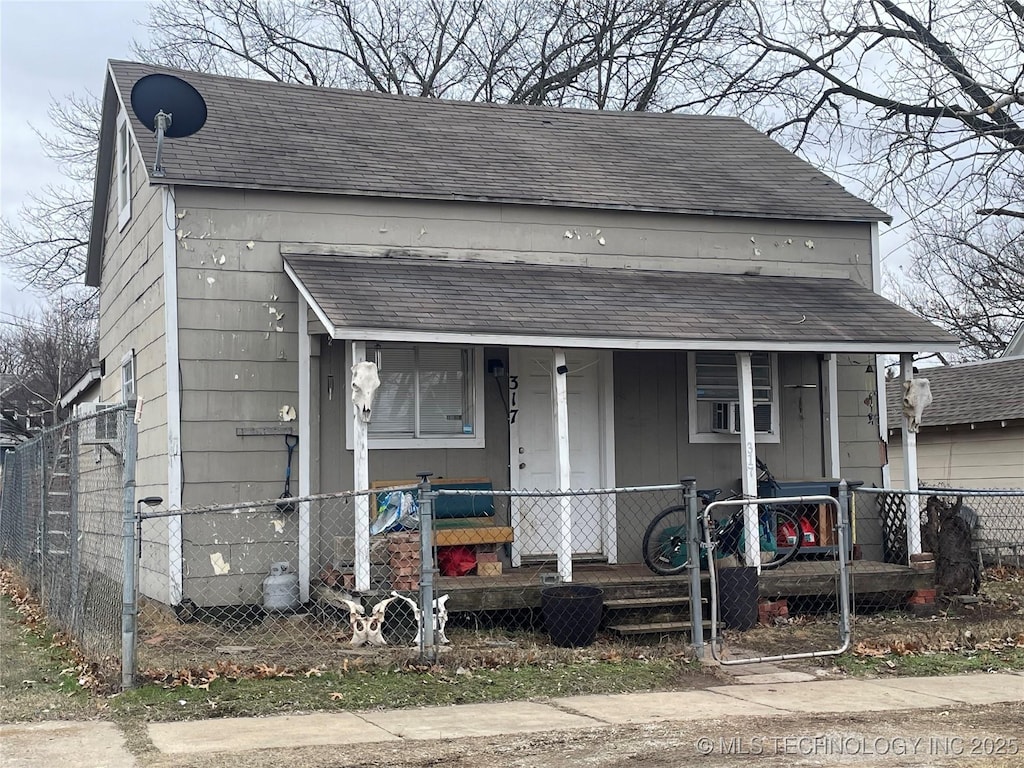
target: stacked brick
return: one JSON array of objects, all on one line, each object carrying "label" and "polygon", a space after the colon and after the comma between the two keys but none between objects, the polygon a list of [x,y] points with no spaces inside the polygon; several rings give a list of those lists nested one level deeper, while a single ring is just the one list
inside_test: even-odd
[{"label": "stacked brick", "polygon": [[758,620],[760,625],[773,626],[777,619],[787,619],[789,615],[788,612],[788,603],[786,599],[781,599],[773,601],[765,600],[760,600],[758,604]]},{"label": "stacked brick", "polygon": [[419,578],[421,561],[420,556],[420,532],[405,532],[388,534],[387,548],[389,555],[389,562],[392,588],[398,591],[415,591],[419,589]]}]

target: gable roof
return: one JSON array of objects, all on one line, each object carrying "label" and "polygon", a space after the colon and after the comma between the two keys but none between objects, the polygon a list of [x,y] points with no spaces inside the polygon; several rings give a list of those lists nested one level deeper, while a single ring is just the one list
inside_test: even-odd
[{"label": "gable roof", "polygon": [[311,255],[285,254],[285,269],[333,337],[347,339],[433,341],[527,344],[557,341],[557,345],[623,348],[842,351],[887,351],[956,346],[958,341],[942,330],[850,280],[753,275],[734,275],[553,265],[441,260],[411,257]]},{"label": "gable roof", "polygon": [[[118,103],[130,109],[130,90],[141,77],[154,73],[174,74],[187,80],[203,95],[209,111],[206,125],[192,137],[165,141],[162,159],[166,177],[148,179],[154,183],[345,194],[638,210],[693,214],[837,221],[887,221],[891,218],[736,117],[589,110],[452,101],[225,77],[121,61],[110,61],[107,90],[115,99],[104,99],[104,122],[115,122]],[[131,125],[149,174],[155,157],[156,138],[131,114]],[[105,203],[112,163],[112,151],[101,148],[96,190]],[[113,143],[113,127],[101,134],[101,142]]]},{"label": "gable roof", "polygon": [[[954,425],[1020,419],[1024,419],[1024,357],[996,359],[954,366],[921,369],[917,376],[929,380],[933,401],[923,412],[922,427]],[[890,429],[899,429],[901,424],[902,396],[902,382],[896,379],[887,382],[886,399]]]}]

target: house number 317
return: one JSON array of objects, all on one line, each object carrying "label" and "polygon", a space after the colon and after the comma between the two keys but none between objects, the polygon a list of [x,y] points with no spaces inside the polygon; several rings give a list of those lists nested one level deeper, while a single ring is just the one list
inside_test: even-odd
[{"label": "house number 317", "polygon": [[517,401],[518,377],[510,374],[508,383],[509,397],[509,421],[510,425],[515,423],[518,414]]}]

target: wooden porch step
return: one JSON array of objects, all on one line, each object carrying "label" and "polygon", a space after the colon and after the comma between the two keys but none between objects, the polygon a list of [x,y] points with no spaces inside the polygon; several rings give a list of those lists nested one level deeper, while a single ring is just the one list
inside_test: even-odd
[{"label": "wooden porch step", "polygon": [[[670,607],[671,606],[684,606],[689,605],[691,599],[687,596],[627,598],[604,600],[604,606],[611,610]],[[702,603],[707,601],[702,598]]]},{"label": "wooden porch step", "polygon": [[[675,621],[671,622],[656,622],[641,624],[621,624],[608,626],[607,630],[623,635],[663,634],[668,633],[689,633],[691,626],[690,621]],[[705,630],[710,629],[710,621],[704,620],[702,624]]]}]

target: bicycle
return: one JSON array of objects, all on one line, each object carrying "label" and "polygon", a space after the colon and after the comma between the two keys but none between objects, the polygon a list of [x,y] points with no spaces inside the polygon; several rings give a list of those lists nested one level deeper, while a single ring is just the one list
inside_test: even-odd
[{"label": "bicycle", "polygon": [[[643,557],[648,568],[658,575],[673,575],[681,573],[690,566],[687,528],[689,517],[688,503],[674,505],[659,512],[646,528],[643,539]],[[785,508],[771,505],[759,505],[758,524],[762,554],[761,568],[765,570],[778,568],[794,559],[799,551],[803,540],[799,515]],[[742,559],[745,524],[743,506],[738,506],[723,519],[714,521],[714,526],[710,533],[712,557],[736,556]],[[765,463],[758,459],[759,481],[765,481],[777,496],[780,488]],[[697,490],[696,494],[702,505],[702,510],[718,499],[722,489]],[[707,555],[704,532],[705,514],[698,516],[700,529],[698,544],[702,561]],[[774,557],[764,557],[774,549]],[[729,499],[740,499],[742,495],[734,495]]]}]

